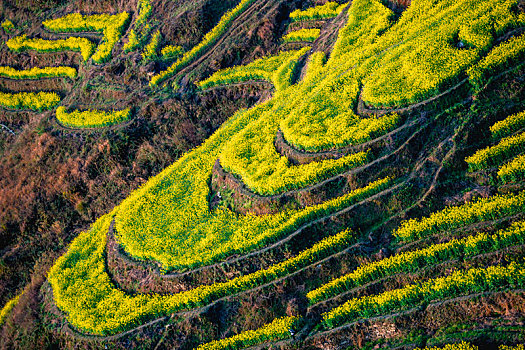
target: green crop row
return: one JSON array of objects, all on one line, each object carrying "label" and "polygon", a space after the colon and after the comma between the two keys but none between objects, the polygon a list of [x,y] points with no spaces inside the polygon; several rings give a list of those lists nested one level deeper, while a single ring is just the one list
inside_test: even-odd
[{"label": "green crop row", "polygon": [[7,317],[11,311],[18,303],[20,296],[20,294],[13,298],[8,301],[0,311],[0,327],[4,323]]},{"label": "green crop row", "polygon": [[49,272],[48,279],[52,286],[56,305],[66,313],[69,322],[83,331],[95,334],[110,334],[125,330],[145,320],[169,314],[181,310],[204,306],[218,299],[257,287],[283,277],[345,248],[354,240],[353,234],[347,230],[331,237],[326,238],[288,260],[250,274],[238,277],[226,282],[200,286],[194,289],[171,295],[145,294],[128,295],[114,287],[105,269],[105,255],[106,235],[114,214],[112,213],[100,218],[89,231],[83,233],[73,241],[66,254],[59,259]]},{"label": "green crop row", "polygon": [[460,343],[452,344],[448,344],[443,347],[433,347],[417,348],[413,350],[478,350],[478,347],[474,345],[470,344],[466,342],[462,342]]},{"label": "green crop row", "polygon": [[508,289],[517,289],[525,287],[524,265],[513,262],[507,266],[493,266],[486,268],[475,268],[464,271],[457,271],[448,276],[429,280],[425,282],[406,286],[402,288],[388,291],[380,294],[351,299],[346,303],[323,314],[323,324],[328,328],[333,328],[359,319],[368,318],[401,309],[427,304],[435,300],[446,299],[475,293]]},{"label": "green crop row", "polygon": [[306,72],[301,84],[305,84],[311,81],[321,78],[323,73],[323,68],[326,63],[326,58],[327,60],[326,54],[322,51],[316,51],[308,57]]},{"label": "green crop row", "polygon": [[264,148],[258,153],[253,152],[259,145],[263,145],[265,140],[261,140],[260,135],[253,135],[254,129],[248,129],[236,136],[221,155],[221,164],[225,169],[242,178],[243,183],[254,192],[263,195],[273,195],[292,190],[300,189],[316,183],[335,175],[363,165],[370,161],[371,157],[370,152],[361,152],[348,155],[338,159],[328,160],[321,162],[312,162],[299,167],[292,166],[288,163],[280,162],[280,157],[273,157],[273,150],[266,152]]},{"label": "green crop row", "polygon": [[217,41],[220,37],[228,28],[230,24],[252,4],[256,0],[242,0],[237,6],[223,15],[216,26],[204,36],[203,40],[189,51],[184,54],[181,58],[174,63],[166,70],[152,77],[150,84],[151,87],[156,86],[175,74],[188,64]]},{"label": "green crop row", "polygon": [[162,58],[166,60],[180,57],[183,53],[184,51],[182,47],[180,46],[170,45],[166,45],[161,51]]},{"label": "green crop row", "polygon": [[[413,349],[416,350],[478,350],[478,346],[476,346],[466,342],[462,342],[460,343],[452,344],[448,344],[442,347],[428,347],[422,349],[420,348]],[[497,348],[500,350],[524,350],[524,346],[522,345],[510,346],[505,345],[501,345]]]},{"label": "green crop row", "polygon": [[157,30],[151,37],[150,42],[146,45],[142,54],[142,56],[143,62],[156,59],[158,56],[158,52],[162,38],[162,36],[159,30]]},{"label": "green crop row", "polygon": [[[448,344],[442,347],[433,347],[417,348],[413,350],[478,350],[478,347],[469,343],[465,342],[459,342],[461,343],[449,344]],[[501,346],[500,345],[499,350],[510,350],[514,348],[515,347]],[[515,349],[516,350],[520,349],[519,348],[519,347]]]},{"label": "green crop row", "polygon": [[[345,124],[338,124],[328,125],[326,134],[318,138],[314,138],[310,135],[298,134],[295,131],[298,125],[291,126],[287,123],[281,123],[281,129],[285,135],[286,141],[295,147],[299,149],[310,151],[321,151],[332,148],[339,148],[350,145],[357,145],[371,140],[386,134],[400,125],[401,117],[396,113],[388,114],[382,117],[358,118],[352,116],[353,112],[348,111],[333,118]],[[354,125],[347,125],[354,123]],[[348,127],[341,127],[343,125]]]},{"label": "green crop row", "polygon": [[525,154],[517,157],[505,164],[499,169],[497,174],[503,183],[515,182],[525,179]]},{"label": "green crop row", "polygon": [[135,30],[133,29],[129,30],[128,41],[124,44],[123,49],[124,52],[129,52],[133,50],[139,46],[140,44],[140,42]]},{"label": "green crop row", "polygon": [[513,346],[500,345],[499,347],[499,350],[523,350],[525,349],[525,345],[521,344]]},{"label": "green crop row", "polygon": [[65,107],[61,106],[57,108],[56,113],[57,120],[62,124],[69,127],[78,128],[98,128],[105,127],[121,123],[128,120],[131,114],[130,108],[119,111],[113,111],[91,110],[83,111],[75,110],[71,112],[67,112]]},{"label": "green crop row", "polygon": [[306,47],[298,51],[297,55],[297,59],[290,59],[284,62],[277,70],[273,76],[272,79],[276,92],[279,93],[292,85],[292,80],[294,75],[296,71],[297,63],[299,58],[311,48]]},{"label": "green crop row", "polygon": [[[514,135],[512,134],[525,127],[525,112],[521,112],[510,116],[494,124],[490,129],[494,141],[501,141],[497,144],[478,151],[473,155],[465,159],[469,166],[469,171],[474,171],[484,169],[494,165],[498,165],[507,160],[518,155],[524,150],[525,138],[525,133]],[[523,178],[524,171],[523,156],[519,156],[508,163],[501,166],[498,172],[498,176],[503,182],[516,181]]]},{"label": "green crop row", "polygon": [[312,304],[322,301],[373,281],[402,272],[407,273],[417,272],[419,269],[453,259],[470,257],[480,254],[496,251],[513,245],[525,243],[525,221],[515,223],[507,229],[502,230],[492,235],[481,233],[461,239],[453,239],[446,243],[438,244],[419,250],[401,253],[385,259],[360,266],[351,273],[331,281],[317,289],[310,291],[307,295],[308,300]]},{"label": "green crop row", "polygon": [[314,29],[302,29],[294,31],[291,32],[282,37],[283,42],[313,42],[319,37],[320,33],[320,29],[312,28]]},{"label": "green crop row", "polygon": [[75,78],[77,75],[77,69],[70,67],[51,67],[39,68],[35,67],[30,69],[24,70],[19,70],[11,67],[5,66],[0,66],[0,76],[12,79],[38,79],[45,78],[66,77]]},{"label": "green crop row", "polygon": [[509,136],[516,132],[525,127],[525,111],[520,113],[515,114],[508,117],[503,120],[496,123],[490,128],[491,133],[494,140],[500,140],[501,138]]},{"label": "green crop row", "polygon": [[429,216],[424,218],[407,220],[401,223],[400,227],[393,232],[394,236],[404,241],[409,242],[437,233],[462,227],[471,224],[487,220],[494,220],[517,214],[525,211],[525,192],[521,192],[517,195],[498,195],[487,198],[476,200],[457,207],[449,207],[441,211],[433,213]]},{"label": "green crop row", "polygon": [[94,44],[89,40],[85,38],[70,37],[66,39],[53,40],[37,39],[28,39],[25,34],[20,36],[12,38],[6,42],[9,49],[16,52],[22,52],[26,50],[32,50],[43,53],[49,52],[72,51],[80,52],[84,60],[87,61],[94,51]]},{"label": "green crop row", "polygon": [[28,109],[38,111],[46,110],[52,108],[60,102],[60,97],[55,93],[44,92],[34,93],[4,93],[0,92],[0,106],[5,108],[12,109]]},{"label": "green crop row", "polygon": [[247,65],[243,66],[228,68],[218,71],[208,78],[196,84],[201,89],[207,89],[217,86],[224,85],[246,81],[263,80],[273,83],[278,91],[283,90],[290,85],[291,76],[294,68],[297,63],[298,59],[308,51],[308,47],[297,51],[284,51],[275,56],[265,57],[258,59]]},{"label": "green crop row", "polygon": [[525,132],[504,138],[497,144],[478,151],[473,155],[465,159],[469,167],[469,171],[475,171],[484,169],[501,164],[505,161],[520,154],[525,151]]},{"label": "green crop row", "polygon": [[152,9],[151,0],[139,0],[138,3],[138,15],[135,22],[135,27],[140,27],[145,26],[152,13]]},{"label": "green crop row", "polygon": [[323,5],[312,7],[305,10],[296,10],[290,13],[290,18],[292,22],[300,21],[313,20],[327,19],[335,17],[344,10],[345,7],[348,6],[348,3],[340,4],[334,1],[328,1]]},{"label": "green crop row", "polygon": [[93,61],[97,63],[107,62],[111,57],[111,53],[114,46],[120,39],[125,28],[129,20],[129,15],[126,11],[115,15],[104,14],[85,16],[78,13],[69,14],[63,17],[43,22],[44,27],[49,30],[55,32],[73,32],[94,31],[103,33],[103,40],[92,57]]},{"label": "green crop row", "polygon": [[[490,77],[497,71],[523,62],[525,58],[525,33],[517,37],[514,37],[509,40],[504,42],[496,47],[485,57],[475,65],[468,69],[468,73],[470,81],[475,87],[479,88],[486,84]],[[522,15],[525,20],[525,15],[522,14]]]},{"label": "green crop row", "polygon": [[138,14],[135,21],[134,26],[129,32],[128,38],[128,42],[122,47],[125,52],[129,52],[139,47],[149,34],[151,30],[151,26],[147,22],[151,15],[152,11],[152,6],[150,0],[139,0],[137,6],[137,10]]},{"label": "green crop row", "polygon": [[452,344],[448,344],[443,347],[433,347],[417,348],[413,350],[478,350],[478,347],[474,345],[470,344],[466,342],[462,342],[460,343]]},{"label": "green crop row", "polygon": [[8,35],[12,29],[13,30],[15,27],[12,21],[8,19],[7,19],[2,22],[1,26]]},{"label": "green crop row", "polygon": [[291,336],[290,330],[294,331],[298,326],[301,319],[298,317],[284,317],[273,320],[274,321],[255,330],[246,331],[228,338],[214,341],[198,346],[195,350],[232,350],[241,349],[260,344],[264,342],[280,340],[290,338]]}]

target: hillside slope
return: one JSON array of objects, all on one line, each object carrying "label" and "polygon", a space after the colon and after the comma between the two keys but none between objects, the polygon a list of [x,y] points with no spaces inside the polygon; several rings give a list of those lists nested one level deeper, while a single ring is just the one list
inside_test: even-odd
[{"label": "hillside slope", "polygon": [[525,344],[524,332],[525,155],[525,3],[521,0],[476,1],[470,0],[355,0],[348,2],[265,0],[219,1],[141,1],[124,3],[97,1],[26,3],[19,1],[0,5],[2,25],[0,55],[0,133],[1,292],[1,348],[123,348],[238,349],[242,348],[321,349],[438,347],[479,349]]}]

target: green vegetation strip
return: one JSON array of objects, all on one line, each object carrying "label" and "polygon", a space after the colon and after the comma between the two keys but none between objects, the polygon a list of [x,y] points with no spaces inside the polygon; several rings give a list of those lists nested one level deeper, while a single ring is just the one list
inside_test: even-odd
[{"label": "green vegetation strip", "polygon": [[161,54],[162,58],[166,60],[180,57],[183,53],[184,51],[182,47],[180,46],[171,45],[167,45],[161,50]]},{"label": "green vegetation strip", "polygon": [[504,138],[497,144],[478,151],[473,155],[465,159],[469,167],[469,171],[473,171],[482,170],[494,166],[499,165],[505,161],[520,154],[525,151],[525,132]]},{"label": "green vegetation strip", "polygon": [[111,53],[114,46],[120,39],[125,28],[129,20],[129,13],[123,12],[115,15],[104,14],[84,16],[78,13],[70,14],[60,18],[43,22],[44,27],[49,30],[55,32],[73,32],[94,31],[103,33],[103,40],[92,57],[93,61],[97,63],[103,63],[111,59]]},{"label": "green vegetation strip", "polygon": [[351,289],[379,279],[399,273],[414,273],[423,268],[444,262],[452,259],[473,257],[477,255],[491,252],[515,245],[525,243],[525,220],[513,224],[510,228],[499,231],[493,235],[482,233],[462,239],[453,239],[446,243],[434,245],[424,249],[397,254],[389,258],[363,265],[347,275],[333,280],[317,289],[313,290],[307,294],[308,301],[312,304],[334,297]]},{"label": "green vegetation strip", "polygon": [[[462,342],[458,343],[452,344],[447,344],[441,347],[433,347],[417,348],[413,350],[478,350],[478,346],[471,344],[467,342]],[[518,345],[512,346],[504,345],[500,345],[497,350],[524,350],[524,345]]]},{"label": "green vegetation strip", "polygon": [[155,87],[170,77],[177,73],[183,68],[194,60],[197,56],[201,54],[218,40],[221,35],[225,33],[231,23],[251,5],[257,0],[242,0],[237,6],[223,15],[216,26],[204,36],[203,40],[189,51],[184,54],[181,58],[174,63],[166,70],[152,77],[150,84],[151,87]]},{"label": "green vegetation strip", "polygon": [[520,213],[525,211],[525,191],[518,194],[499,195],[473,201],[457,207],[449,207],[439,212],[432,213],[430,216],[420,219],[412,219],[402,222],[399,228],[393,232],[394,236],[406,242],[411,242],[430,235],[462,227],[482,221],[495,220]]},{"label": "green vegetation strip", "polygon": [[[442,347],[433,347],[417,348],[413,350],[478,350],[478,347],[469,343],[465,342],[459,342],[461,343],[452,344],[448,344]],[[500,350],[504,350],[501,348],[500,346]]]},{"label": "green vegetation strip", "polygon": [[128,36],[128,41],[124,44],[123,49],[124,52],[130,52],[134,50],[135,48],[139,47],[140,43],[140,42],[135,30],[133,29],[131,29]]},{"label": "green vegetation strip", "polygon": [[51,109],[55,106],[60,102],[60,97],[55,93],[44,92],[34,93],[24,93],[26,92],[10,94],[12,93],[4,93],[0,92],[0,107],[11,109],[27,109],[36,111],[40,111],[44,110]]},{"label": "green vegetation strip", "polygon": [[[239,134],[224,152],[221,157],[221,163],[224,168],[233,173],[241,177],[248,188],[261,195],[273,195],[281,193],[285,191],[299,189],[326,179],[330,177],[351,169],[356,168],[365,164],[372,158],[369,152],[361,152],[348,155],[338,159],[332,159],[321,162],[313,162],[306,164],[302,167],[291,167],[284,164],[273,172],[263,173],[259,167],[255,169],[250,167],[250,163],[269,163],[269,157],[263,152],[255,154],[250,158],[246,157],[247,153],[241,153],[248,149],[253,149],[256,143],[248,144],[244,134]],[[274,161],[279,162],[278,157]]]},{"label": "green vegetation strip", "polygon": [[10,67],[4,66],[0,66],[0,76],[11,79],[36,79],[47,78],[66,77],[75,78],[77,75],[77,69],[70,67],[51,67],[39,68],[35,67],[30,69],[24,70],[20,70]]},{"label": "green vegetation strip", "polygon": [[525,110],[524,112],[518,113],[510,116],[501,121],[494,124],[490,129],[493,139],[497,141],[505,137],[509,136],[523,128],[525,128]]},{"label": "green vegetation strip", "polygon": [[[510,116],[494,124],[490,129],[492,135],[492,139],[500,142],[493,146],[480,150],[473,155],[465,159],[469,166],[470,171],[482,170],[494,165],[498,165],[511,158],[516,156],[525,151],[525,133],[514,135],[513,134],[525,127],[525,112],[521,112]],[[522,180],[525,173],[524,155],[522,155],[513,159],[509,162],[501,166],[498,172],[498,176],[503,183]]]},{"label": "green vegetation strip", "polygon": [[138,14],[133,27],[129,32],[128,38],[128,42],[124,45],[123,49],[126,53],[132,51],[141,46],[144,41],[148,35],[151,31],[151,26],[147,22],[150,17],[153,10],[150,0],[139,0],[137,6],[137,10]]},{"label": "green vegetation strip", "polygon": [[151,37],[150,41],[146,46],[143,51],[142,56],[143,62],[156,59],[158,57],[158,53],[159,47],[162,39],[162,35],[158,29]]},{"label": "green vegetation strip", "polygon": [[[480,62],[468,69],[468,75],[473,86],[480,88],[485,84],[486,84],[495,71],[507,68],[513,65],[523,63],[525,56],[525,33],[517,37],[514,37],[509,40],[504,42],[496,47],[485,57]],[[525,18],[525,13],[520,15],[522,22]]]},{"label": "green vegetation strip", "polygon": [[327,19],[335,17],[344,10],[344,8],[348,6],[348,3],[340,4],[334,1],[328,1],[323,5],[312,7],[305,10],[296,10],[290,13],[290,18],[292,22],[300,21],[315,20]]},{"label": "green vegetation strip", "polygon": [[141,27],[145,26],[152,13],[152,9],[151,0],[139,0],[137,5],[138,15],[135,22],[135,27]]},{"label": "green vegetation strip", "polygon": [[320,34],[320,29],[314,29],[316,28],[312,29],[302,29],[295,31],[293,31],[283,36],[283,41],[286,42],[312,42],[316,40],[319,36]]},{"label": "green vegetation strip", "polygon": [[124,52],[129,52],[139,47],[144,41],[150,32],[152,27],[147,22],[151,15],[152,11],[152,6],[150,0],[139,0],[137,6],[137,10],[138,14],[136,18],[134,23],[134,27],[130,31],[128,37],[128,41],[123,47]]},{"label": "green vegetation strip", "polygon": [[15,27],[12,21],[8,19],[7,19],[3,21],[1,25],[5,32],[8,34],[12,31]]},{"label": "green vegetation strip", "polygon": [[195,350],[230,350],[241,349],[263,343],[269,341],[275,341],[290,338],[291,336],[290,330],[295,331],[299,324],[301,319],[298,317],[283,317],[277,319],[270,323],[265,325],[258,329],[254,330],[246,331],[231,337],[215,341],[198,346]]},{"label": "green vegetation strip", "polygon": [[105,269],[105,250],[107,233],[114,214],[110,213],[100,218],[89,231],[81,233],[73,242],[65,255],[61,257],[51,269],[48,278],[53,289],[55,304],[67,314],[68,321],[76,327],[86,332],[102,335],[112,334],[126,330],[149,319],[169,314],[181,310],[203,306],[223,297],[251,289],[287,275],[346,248],[354,239],[353,234],[348,230],[324,239],[290,259],[254,273],[235,278],[227,282],[200,286],[195,289],[171,295],[145,294],[129,295],[115,288]]},{"label": "green vegetation strip", "polygon": [[395,310],[418,306],[429,303],[435,300],[446,299],[476,293],[509,289],[519,289],[525,287],[525,280],[524,265],[513,262],[507,266],[493,266],[486,268],[475,268],[464,271],[457,271],[448,276],[429,280],[425,282],[411,285],[398,289],[388,291],[377,295],[351,299],[346,303],[323,314],[323,323],[326,328],[334,328],[350,322],[391,312]]},{"label": "green vegetation strip", "polygon": [[525,179],[525,154],[517,157],[512,160],[506,164],[505,164],[499,169],[497,174],[503,183],[515,182],[520,181]]},{"label": "green vegetation strip", "polygon": [[22,52],[26,50],[32,50],[43,53],[50,52],[73,51],[80,52],[84,60],[87,61],[93,53],[94,49],[94,45],[90,40],[83,38],[72,37],[65,39],[54,40],[34,39],[28,39],[25,34],[14,38],[7,41],[8,48],[16,52]]},{"label": "green vegetation strip", "polygon": [[307,52],[310,48],[306,48],[296,51],[282,51],[279,55],[260,58],[245,66],[233,67],[218,71],[208,78],[196,84],[201,89],[208,89],[216,86],[225,85],[247,81],[265,80],[274,84],[277,91],[283,90],[290,86],[293,72],[299,58]]},{"label": "green vegetation strip", "polygon": [[105,127],[121,123],[127,121],[131,115],[131,111],[129,108],[124,110],[116,111],[89,110],[83,111],[75,110],[71,112],[67,112],[65,107],[61,106],[57,108],[56,113],[57,120],[62,124],[69,127],[78,128],[98,128]]}]

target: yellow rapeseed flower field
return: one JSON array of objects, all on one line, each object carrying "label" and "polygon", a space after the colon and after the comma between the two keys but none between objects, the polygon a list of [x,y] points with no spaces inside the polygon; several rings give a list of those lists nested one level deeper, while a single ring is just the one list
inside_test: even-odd
[{"label": "yellow rapeseed flower field", "polygon": [[69,127],[78,128],[98,128],[118,124],[128,120],[131,114],[130,108],[119,111],[113,111],[91,110],[83,111],[75,110],[71,112],[67,112],[65,107],[61,106],[57,108],[56,113],[57,120],[62,124]]}]

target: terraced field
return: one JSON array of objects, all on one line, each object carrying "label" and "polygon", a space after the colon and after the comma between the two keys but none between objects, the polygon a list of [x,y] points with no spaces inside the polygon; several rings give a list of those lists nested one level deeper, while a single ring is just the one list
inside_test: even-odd
[{"label": "terraced field", "polygon": [[[92,59],[93,63],[103,63],[110,60],[113,48],[120,39],[129,19],[129,13],[124,12],[113,15],[106,14],[86,16],[76,13],[43,22],[44,28],[50,32],[60,34],[64,33],[89,32],[99,32],[103,34],[100,45],[95,49],[95,45],[89,38],[71,36],[66,39],[58,39],[50,40],[38,38],[28,38],[25,34],[13,37],[6,42],[7,47],[14,52],[34,51],[38,53],[73,51],[79,51],[84,61]],[[3,93],[0,102],[0,106],[9,109],[23,109],[39,111],[56,107],[62,98],[56,93],[47,92],[31,93]],[[22,71],[11,67],[2,67],[2,77],[10,79],[68,78],[79,81],[76,68],[64,66],[39,68],[35,67]],[[66,126],[81,128],[90,127],[94,128],[106,126],[108,122],[95,117],[92,123],[83,118],[75,118],[75,122],[71,122],[71,118],[65,118],[63,107],[58,107],[57,120]],[[93,111],[95,115],[98,111]]]},{"label": "terraced field", "polygon": [[[107,132],[144,117],[140,99],[152,99],[154,104],[186,94],[203,98],[229,90],[255,89],[261,94],[257,104],[236,111],[200,145],[188,151],[80,233],[52,265],[38,291],[39,318],[63,347],[221,349],[264,348],[287,349],[419,348],[434,349],[523,349],[525,302],[525,133],[525,92],[521,87],[525,73],[525,4],[518,0],[443,0],[326,2],[317,6],[286,7],[285,26],[277,36],[278,50],[239,65],[214,69],[205,76],[200,69],[229,38],[243,32],[243,23],[269,6],[289,6],[286,1],[241,0],[226,11],[196,45],[190,48],[166,41],[167,32],[153,20],[155,1],[140,0],[135,11],[86,15],[74,13],[42,22],[49,35],[69,34],[67,38],[44,39],[18,35],[6,42],[11,51],[79,51],[84,62],[77,65],[26,69],[0,66],[0,76],[10,79],[72,79],[71,95],[94,68],[128,56],[151,70],[137,86],[136,96],[96,108],[71,102],[52,92],[0,93],[0,105],[7,109],[55,110],[48,116],[57,120],[56,128]],[[25,291],[7,303],[0,316],[6,327],[12,327],[17,303]],[[103,35],[97,44],[86,36],[93,32]]]}]

